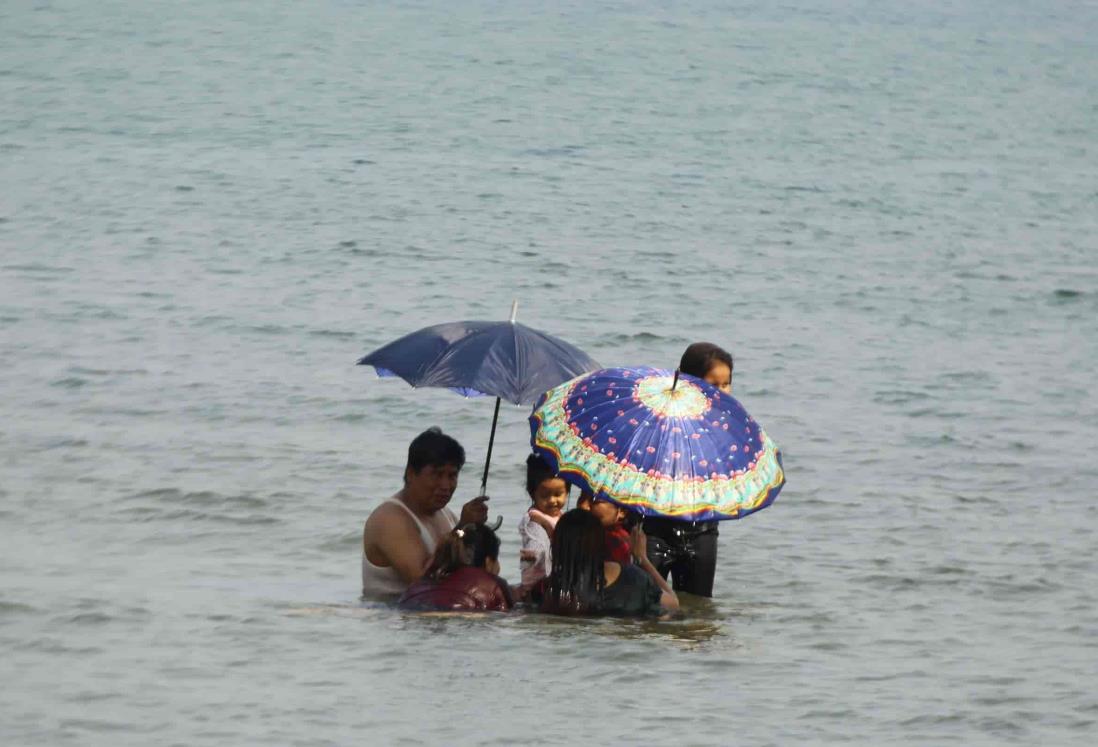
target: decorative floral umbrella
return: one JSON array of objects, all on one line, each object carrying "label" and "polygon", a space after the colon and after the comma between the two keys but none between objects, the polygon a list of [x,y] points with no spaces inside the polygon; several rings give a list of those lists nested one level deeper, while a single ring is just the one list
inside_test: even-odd
[{"label": "decorative floral umbrella", "polygon": [[779,449],[736,399],[695,377],[659,369],[642,367],[604,369],[580,376],[545,393],[530,416],[533,450],[555,467],[563,478],[599,496],[647,515],[694,521],[737,519],[768,506],[776,498],[785,481]]}]

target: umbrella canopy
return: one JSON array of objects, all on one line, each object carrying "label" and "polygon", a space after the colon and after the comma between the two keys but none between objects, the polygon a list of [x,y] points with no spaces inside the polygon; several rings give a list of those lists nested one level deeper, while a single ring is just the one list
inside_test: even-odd
[{"label": "umbrella canopy", "polygon": [[574,379],[546,393],[530,417],[533,450],[549,462],[567,480],[590,492],[647,515],[697,521],[741,518],[768,505],[775,499],[785,482],[780,451],[737,400],[697,378],[664,370],[643,367],[605,369]]},{"label": "umbrella canopy", "polygon": [[451,389],[466,396],[491,395],[516,404],[532,404],[546,391],[581,374],[598,369],[600,365],[581,350],[556,337],[512,321],[460,321],[427,327],[405,336],[378,349],[360,359],[358,365],[372,365],[380,376],[397,376],[416,387],[441,387]]},{"label": "umbrella canopy", "polygon": [[510,321],[461,321],[430,326],[409,334],[374,351],[358,360],[358,365],[372,365],[380,376],[398,376],[415,387],[437,387],[448,388],[466,396],[495,395],[496,400],[481,487],[482,495],[486,488],[501,399],[517,404],[531,404],[545,391],[581,374],[598,369],[599,364],[582,351],[558,338],[515,322],[516,302],[512,306]]}]

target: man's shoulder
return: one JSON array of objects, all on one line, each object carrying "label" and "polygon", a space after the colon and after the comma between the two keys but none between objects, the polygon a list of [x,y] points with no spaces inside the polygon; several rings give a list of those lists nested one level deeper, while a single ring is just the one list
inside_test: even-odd
[{"label": "man's shoulder", "polygon": [[393,500],[387,499],[375,508],[368,517],[365,524],[365,530],[368,534],[374,531],[391,531],[396,528],[404,527],[414,529],[414,522],[407,509],[398,504]]}]

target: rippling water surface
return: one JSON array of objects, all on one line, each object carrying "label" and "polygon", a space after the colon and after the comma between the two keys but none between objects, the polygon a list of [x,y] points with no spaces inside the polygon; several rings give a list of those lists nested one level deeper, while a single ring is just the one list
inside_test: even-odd
[{"label": "rippling water surface", "polygon": [[[1098,730],[1096,548],[1098,289],[1093,259],[1098,231],[1098,9],[1090,2],[552,3],[87,3],[14,1],[0,8],[0,649],[0,738],[6,744],[640,743],[1093,744]],[[415,617],[357,603],[362,519],[398,486],[407,440],[436,422],[467,444],[473,474],[485,448],[492,403],[380,380],[352,365],[358,355],[424,324],[459,318],[504,318],[515,297],[522,321],[558,333],[608,364],[672,365],[687,342],[709,338],[734,349],[736,394],[783,448],[790,482],[772,508],[723,527],[715,600],[686,599],[686,619],[668,623]],[[504,574],[516,578],[526,412],[504,408],[489,492],[506,522]],[[471,497],[478,475],[465,474],[458,499]]]}]

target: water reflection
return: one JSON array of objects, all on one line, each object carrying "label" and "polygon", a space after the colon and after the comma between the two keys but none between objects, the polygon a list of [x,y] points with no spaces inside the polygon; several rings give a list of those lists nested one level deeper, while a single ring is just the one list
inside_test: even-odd
[{"label": "water reflection", "polygon": [[292,607],[285,613],[294,616],[339,616],[387,622],[428,637],[439,636],[467,635],[470,631],[484,632],[496,626],[545,639],[574,642],[577,636],[590,636],[629,640],[666,640],[690,649],[722,640],[722,648],[738,646],[731,632],[730,619],[744,616],[744,611],[735,609],[726,603],[685,594],[680,599],[682,610],[668,619],[629,619],[605,617],[563,617],[543,614],[535,610],[520,608],[511,613],[423,612],[401,611],[386,603],[369,602]]},{"label": "water reflection", "polygon": [[756,600],[739,600],[727,597],[712,599],[682,593],[680,597],[681,610],[669,619],[634,619],[587,617],[571,618],[543,614],[533,609],[519,608],[510,613],[416,612],[398,610],[390,603],[360,600],[342,603],[283,605],[284,613],[291,616],[321,616],[356,618],[371,625],[382,624],[386,629],[406,631],[423,638],[447,637],[478,638],[500,634],[519,639],[529,638],[529,644],[555,646],[564,643],[574,648],[578,638],[588,637],[587,643],[600,639],[615,639],[621,641],[666,641],[682,651],[715,646],[722,650],[741,649],[749,646],[743,632],[757,624],[759,618],[772,612],[771,604]]}]

